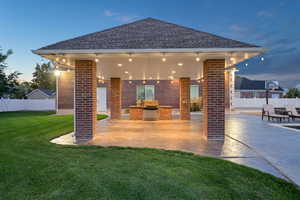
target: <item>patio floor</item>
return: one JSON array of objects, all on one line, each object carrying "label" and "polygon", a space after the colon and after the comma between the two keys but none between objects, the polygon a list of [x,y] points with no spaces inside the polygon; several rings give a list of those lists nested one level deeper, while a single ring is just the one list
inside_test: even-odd
[{"label": "patio floor", "polygon": [[[89,142],[90,145],[109,146],[138,147],[143,147],[185,151],[201,155],[216,157],[258,169],[284,179],[300,184],[300,149],[297,144],[300,144],[300,132],[296,132],[278,127],[272,126],[265,121],[261,121],[260,116],[240,114],[231,114],[226,116],[226,136],[224,142],[218,141],[207,141],[202,137],[201,114],[197,113],[193,114],[190,121],[175,120],[169,121],[144,121],[120,120],[113,120],[107,119],[98,121],[97,133],[93,141]],[[72,144],[72,133],[53,140],[53,142],[63,144]]]}]

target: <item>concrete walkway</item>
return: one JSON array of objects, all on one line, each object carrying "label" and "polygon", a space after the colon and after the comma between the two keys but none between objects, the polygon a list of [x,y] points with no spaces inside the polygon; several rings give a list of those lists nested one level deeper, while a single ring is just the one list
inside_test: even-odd
[{"label": "concrete walkway", "polygon": [[227,128],[226,133],[228,136],[238,140],[246,144],[255,150],[260,155],[266,159],[274,166],[283,174],[285,175],[295,183],[300,185],[300,132],[298,131],[288,129],[279,127],[280,123],[273,123],[277,125],[275,126],[270,123],[266,121],[262,121],[259,116],[249,115],[230,115],[227,121]]},{"label": "concrete walkway", "polygon": [[[282,128],[269,125],[266,121],[261,121],[260,117],[255,115],[233,114],[227,115],[226,124],[226,137],[225,142],[211,141],[207,141],[203,139],[201,122],[201,115],[195,113],[190,121],[175,120],[169,121],[143,121],[121,120],[109,120],[109,119],[98,121],[97,133],[94,139],[89,143],[90,145],[111,146],[138,147],[143,147],[164,149],[171,150],[178,150],[195,153],[195,154],[215,157],[252,167],[290,181],[292,181],[300,185],[300,132],[293,131]],[[60,144],[73,144],[72,133],[51,141]]]}]

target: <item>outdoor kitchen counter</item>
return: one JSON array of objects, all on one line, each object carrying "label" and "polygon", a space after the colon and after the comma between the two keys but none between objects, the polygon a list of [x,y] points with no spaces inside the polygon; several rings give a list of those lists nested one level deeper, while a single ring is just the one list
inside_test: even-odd
[{"label": "outdoor kitchen counter", "polygon": [[172,120],[172,106],[159,106],[159,119],[162,120]]},{"label": "outdoor kitchen counter", "polygon": [[[143,120],[143,115],[144,107],[142,106],[129,106],[129,116],[130,120]],[[159,116],[159,120],[171,120],[172,118],[172,106],[159,106],[158,108]]]},{"label": "outdoor kitchen counter", "polygon": [[130,120],[143,120],[143,108],[144,110],[143,106],[129,106],[129,112]]}]

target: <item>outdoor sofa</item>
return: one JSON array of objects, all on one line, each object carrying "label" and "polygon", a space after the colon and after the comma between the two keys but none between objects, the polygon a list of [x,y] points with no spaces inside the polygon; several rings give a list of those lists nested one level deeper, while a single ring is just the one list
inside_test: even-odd
[{"label": "outdoor sofa", "polygon": [[282,110],[278,110],[276,111],[274,107],[272,107],[274,106],[270,104],[266,104],[263,106],[262,113],[262,119],[263,121],[265,115],[268,119],[268,121],[276,119],[280,121],[281,123],[283,119],[290,121],[290,117],[288,113],[285,109],[285,108]]},{"label": "outdoor sofa", "polygon": [[293,120],[297,119],[295,118],[300,118],[300,113],[295,106],[291,105],[287,105],[289,106],[286,106],[286,109],[289,115],[292,119]]}]

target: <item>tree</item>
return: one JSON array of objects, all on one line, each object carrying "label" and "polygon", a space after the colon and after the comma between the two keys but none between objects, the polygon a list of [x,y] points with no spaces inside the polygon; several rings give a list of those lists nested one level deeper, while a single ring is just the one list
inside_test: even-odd
[{"label": "tree", "polygon": [[56,86],[56,80],[54,74],[53,76],[53,72],[54,68],[51,65],[49,61],[48,63],[38,64],[36,64],[35,71],[33,74],[32,85],[32,87],[33,89],[40,88],[46,89],[55,90]]},{"label": "tree", "polygon": [[296,88],[292,88],[288,90],[288,91],[284,97],[287,98],[300,98],[300,90],[299,90]]},{"label": "tree", "polygon": [[5,69],[8,67],[6,62],[5,62],[8,57],[9,56],[13,53],[12,50],[9,50],[5,53],[3,53],[1,47],[0,49],[0,97],[10,97],[10,94],[15,91],[16,87],[19,85],[18,80],[20,74],[22,74],[17,71],[14,71],[14,72],[8,75],[5,73]]},{"label": "tree", "polygon": [[25,96],[33,90],[31,87],[31,84],[33,83],[25,81],[24,82],[20,82],[19,84],[15,86],[15,89],[13,93],[10,93],[10,98],[18,99],[22,99],[27,98],[27,96]]}]

